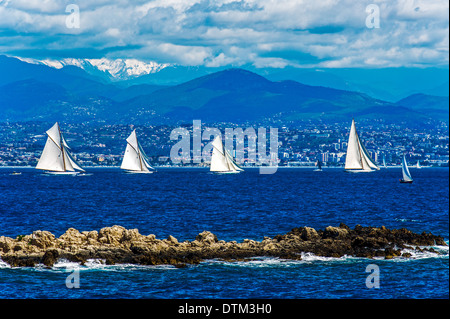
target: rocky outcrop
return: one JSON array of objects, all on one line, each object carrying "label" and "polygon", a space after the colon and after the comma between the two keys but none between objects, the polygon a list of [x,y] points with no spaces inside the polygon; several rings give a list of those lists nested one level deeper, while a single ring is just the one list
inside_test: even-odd
[{"label": "rocky outcrop", "polygon": [[379,228],[356,226],[353,230],[342,223],[339,227],[330,226],[318,231],[310,227],[295,228],[286,234],[266,237],[261,241],[246,239],[239,243],[235,241],[225,242],[209,231],[205,231],[197,235],[193,241],[180,242],[173,236],[160,240],[154,235],[141,235],[137,229],[126,229],[120,226],[105,227],[98,231],[80,231],[70,228],[58,238],[47,231],[36,231],[29,235],[12,238],[0,236],[0,258],[13,267],[43,265],[51,267],[60,259],[65,259],[83,264],[89,259],[101,259],[107,264],[127,263],[147,265],[169,264],[182,267],[209,259],[220,259],[230,261],[240,261],[253,257],[266,256],[297,260],[301,259],[302,253],[312,253],[319,256],[332,257],[352,256],[369,258],[380,257],[387,259],[400,257],[409,258],[412,254],[402,251],[406,248],[413,250],[436,252],[433,248],[423,248],[423,246],[446,245],[442,237],[427,233],[417,234],[403,228],[390,230],[383,226]]}]

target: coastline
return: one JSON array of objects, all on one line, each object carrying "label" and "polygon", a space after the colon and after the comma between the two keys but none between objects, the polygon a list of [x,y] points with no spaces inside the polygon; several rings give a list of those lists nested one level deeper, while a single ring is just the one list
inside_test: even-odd
[{"label": "coastline", "polygon": [[346,256],[389,259],[402,258],[411,258],[413,253],[425,251],[432,254],[440,255],[432,246],[448,246],[443,237],[424,232],[418,234],[404,228],[396,229],[388,229],[384,227],[365,227],[357,225],[352,229],[342,223],[337,227],[329,226],[322,230],[306,227],[295,228],[286,234],[266,237],[261,241],[245,239],[241,242],[219,240],[216,235],[208,231],[204,231],[196,236],[195,240],[179,242],[173,235],[161,240],[154,235],[141,235],[137,229],[127,229],[118,225],[103,228],[98,231],[79,231],[71,227],[58,238],[48,231],[38,230],[29,235],[23,235],[12,238],[0,236],[0,259],[12,267],[33,267],[40,265],[51,267],[60,260],[66,260],[83,264],[92,259],[103,260],[105,264],[170,265],[180,268],[190,265],[196,265],[203,261],[216,259],[230,262],[251,260],[260,257],[273,257],[289,260],[301,260],[303,254],[313,254],[319,257],[341,257]]},{"label": "coastline", "polygon": [[[152,166],[156,169],[209,169],[209,166],[190,166],[187,165],[183,166]],[[276,169],[316,169],[316,166],[277,166]],[[84,168],[91,169],[120,169],[120,166],[83,166]],[[0,169],[35,169],[35,166],[0,166]],[[344,166],[332,166],[330,167],[326,166],[321,167],[326,170],[337,169],[344,170]],[[438,168],[449,169],[449,166],[422,166],[420,169]],[[266,166],[243,166],[244,170],[249,169],[259,169],[262,167],[268,167]],[[397,166],[388,166],[385,168],[380,169],[397,169],[401,168],[401,164]],[[410,169],[415,169],[417,168],[411,165]]]}]

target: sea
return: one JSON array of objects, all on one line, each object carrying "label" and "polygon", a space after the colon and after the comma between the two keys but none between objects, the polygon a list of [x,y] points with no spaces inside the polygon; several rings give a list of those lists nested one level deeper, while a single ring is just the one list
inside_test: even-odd
[{"label": "sea", "polygon": [[[240,242],[246,239],[260,240],[288,232],[296,227],[306,226],[321,229],[343,223],[354,229],[355,225],[410,229],[415,232],[430,232],[449,240],[449,168],[410,168],[414,184],[400,184],[401,167],[393,167],[370,173],[351,174],[336,168],[324,168],[322,172],[317,172],[312,168],[278,168],[275,174],[261,174],[257,168],[249,168],[240,174],[218,175],[210,173],[206,168],[169,168],[158,168],[154,174],[127,174],[116,168],[88,168],[85,176],[50,176],[32,168],[0,168],[0,235],[15,238],[19,235],[27,235],[36,230],[48,230],[58,237],[71,227],[85,232],[115,225],[137,230],[144,235],[154,234],[158,239],[164,239],[171,235],[182,241],[195,239],[196,235],[206,230],[216,234],[219,240]],[[412,258],[372,259],[350,257],[326,258],[304,253],[301,260],[295,261],[273,258],[256,258],[249,261],[233,262],[210,260],[184,268],[176,268],[172,266],[106,265],[100,260],[90,260],[83,265],[60,259],[51,269],[43,266],[14,268],[0,260],[0,299],[449,299],[449,251],[448,246],[434,246],[440,254],[413,252]],[[77,274],[77,285],[67,285],[68,279]],[[377,269],[377,285],[370,284],[375,282],[373,269]],[[22,174],[12,176],[13,170]]]}]

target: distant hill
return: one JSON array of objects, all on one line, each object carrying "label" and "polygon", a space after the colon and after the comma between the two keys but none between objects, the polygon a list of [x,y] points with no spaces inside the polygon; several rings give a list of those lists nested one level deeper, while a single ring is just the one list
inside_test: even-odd
[{"label": "distant hill", "polygon": [[446,121],[449,117],[449,97],[427,95],[425,94],[414,94],[400,100],[395,104],[426,114],[435,119]]},{"label": "distant hill", "polygon": [[[206,121],[229,121],[234,122],[255,121],[274,116],[288,120],[295,120],[313,118],[318,118],[334,120],[347,120],[352,117],[377,118],[384,118],[393,120],[422,119],[427,117],[420,113],[395,104],[376,99],[360,93],[317,86],[311,86],[292,81],[283,81],[273,82],[252,72],[240,69],[229,69],[198,78],[179,85],[156,91],[151,94],[140,96],[123,103],[123,109],[129,110],[128,116],[150,109],[174,119],[185,120],[196,118]],[[141,121],[146,121],[144,116]]]},{"label": "distant hill", "polygon": [[116,86],[104,83],[100,78],[91,75],[79,68],[72,66],[68,66],[61,69],[57,69],[44,65],[39,65],[25,62],[18,59],[0,55],[0,86],[10,83],[25,80],[33,79],[45,83],[50,83],[58,85],[75,94],[82,96],[103,96],[107,97],[112,94],[115,94],[117,90]]},{"label": "distant hill", "polygon": [[[320,119],[326,121],[347,121],[353,117],[360,119],[384,119],[390,121],[410,121],[419,123],[431,118],[440,119],[448,112],[448,99],[424,95],[414,95],[394,103],[377,99],[363,93],[320,86],[307,85],[291,80],[272,81],[255,73],[241,69],[229,69],[209,74],[172,86],[165,86],[146,83],[126,86],[124,82],[110,83],[75,66],[68,66],[58,69],[43,65],[33,64],[5,56],[0,56],[0,121],[55,120],[70,122],[90,122],[172,124],[200,119],[205,122],[227,122],[242,123],[274,118],[283,121],[313,120]],[[166,68],[159,72],[175,76],[178,71],[186,75],[190,74],[184,67],[175,72],[174,69]]]}]

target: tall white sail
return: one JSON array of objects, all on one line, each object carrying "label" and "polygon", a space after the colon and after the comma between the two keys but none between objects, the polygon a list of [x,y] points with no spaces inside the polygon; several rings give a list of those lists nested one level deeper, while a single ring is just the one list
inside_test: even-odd
[{"label": "tall white sail", "polygon": [[416,168],[420,169],[421,168],[420,161],[417,161]]},{"label": "tall white sail", "polygon": [[43,151],[36,167],[37,169],[55,172],[74,172],[77,170],[84,171],[76,162],[72,156],[69,151],[69,147],[67,143],[61,133],[60,128],[58,123],[55,123],[46,133],[48,137]]},{"label": "tall white sail", "polygon": [[357,133],[355,123],[353,119],[351,126],[347,148],[347,152],[345,165],[345,169],[349,171],[366,171],[379,170],[379,167],[375,164],[370,155],[364,146],[361,142]]},{"label": "tall white sail", "polygon": [[62,172],[66,169],[64,169],[63,155],[59,145],[54,142],[50,137],[48,137],[43,151],[36,167],[36,169],[54,171],[58,171]]},{"label": "tall white sail", "polygon": [[405,156],[403,156],[402,163],[402,169],[403,181],[407,182],[411,182],[413,180],[409,171],[406,161]]},{"label": "tall white sail", "polygon": [[153,170],[153,167],[150,166],[148,158],[145,154],[137,139],[136,131],[134,130],[127,139],[127,145],[120,169],[137,172],[145,172],[150,173],[150,170]]},{"label": "tall white sail", "polygon": [[386,168],[387,168],[385,159],[385,155],[383,155],[383,167]]},{"label": "tall white sail", "polygon": [[212,152],[210,171],[214,172],[231,173],[235,173],[243,171],[235,162],[232,157],[229,153],[223,146],[220,136],[217,136],[214,140],[212,144],[213,148],[213,154]]}]

